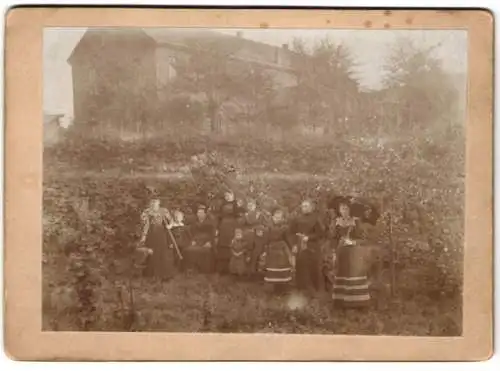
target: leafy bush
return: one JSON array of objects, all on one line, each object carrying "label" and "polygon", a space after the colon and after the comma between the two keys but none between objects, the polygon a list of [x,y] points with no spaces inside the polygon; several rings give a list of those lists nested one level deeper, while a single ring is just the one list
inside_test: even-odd
[{"label": "leafy bush", "polygon": [[[464,207],[463,159],[457,146],[439,146],[426,139],[385,143],[356,143],[345,141],[291,139],[284,141],[250,138],[214,138],[200,136],[180,139],[160,138],[128,143],[112,141],[65,141],[45,151],[44,206],[44,303],[48,303],[44,316],[56,316],[57,302],[66,300],[79,310],[78,304],[88,306],[84,323],[73,323],[76,315],[63,311],[74,328],[134,329],[139,331],[156,327],[174,331],[182,331],[182,320],[167,326],[175,316],[196,316],[200,331],[269,331],[268,318],[273,318],[272,331],[328,331],[338,333],[375,332],[415,334],[440,332],[444,325],[448,334],[461,332],[460,308],[463,272],[463,224]],[[396,298],[381,298],[377,304],[385,309],[369,315],[370,320],[356,318],[364,324],[345,322],[330,314],[290,314],[288,310],[276,308],[266,300],[257,285],[230,284],[231,297],[223,296],[217,301],[241,303],[239,311],[227,304],[228,310],[213,316],[211,324],[203,324],[202,314],[207,304],[200,299],[192,304],[194,309],[181,314],[175,307],[170,312],[148,306],[147,301],[160,294],[152,293],[146,282],[136,280],[132,291],[130,282],[138,274],[131,261],[138,237],[139,215],[147,203],[147,187],[155,187],[160,193],[165,206],[189,209],[219,189],[220,183],[227,183],[236,190],[239,197],[255,197],[265,209],[278,203],[293,213],[304,196],[315,197],[322,205],[329,194],[359,193],[380,207],[383,214],[374,236],[382,247],[383,266],[387,269],[392,259],[390,240],[394,241],[397,272]],[[205,277],[178,277],[178,299],[187,305],[193,295],[182,297],[181,291],[197,292]],[[412,323],[411,316],[434,325],[402,329],[395,319]],[[228,290],[228,283],[210,280],[212,290]],[[243,288],[251,291],[247,303],[239,299]],[[315,306],[319,313],[328,312],[327,303]],[[104,312],[97,314],[90,303],[96,302]],[[82,219],[80,206],[93,212]],[[386,271],[382,288],[391,281]],[[71,271],[63,272],[64,265],[72,267]],[[141,310],[139,314],[134,314],[140,302]],[[164,170],[158,163],[171,166]],[[135,295],[135,304],[129,304]],[[384,302],[392,303],[387,309]]]}]

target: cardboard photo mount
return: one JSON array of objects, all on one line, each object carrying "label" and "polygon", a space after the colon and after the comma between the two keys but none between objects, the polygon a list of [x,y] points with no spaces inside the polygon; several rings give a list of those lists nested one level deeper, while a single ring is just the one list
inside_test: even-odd
[{"label": "cardboard photo mount", "polygon": [[[438,361],[485,360],[492,356],[493,322],[493,204],[492,200],[493,90],[493,15],[486,10],[378,10],[352,9],[340,10],[318,9],[210,9],[136,8],[20,7],[11,9],[6,16],[6,91],[5,258],[5,350],[9,357],[19,360],[212,360],[377,361]],[[466,185],[465,264],[463,319],[463,336],[454,338],[434,337],[325,335],[123,333],[42,332],[41,318],[42,193],[42,159],[43,143],[42,106],[43,78],[42,73],[43,27],[93,27],[167,27],[339,29],[465,29],[468,33],[468,80],[466,122]]]}]

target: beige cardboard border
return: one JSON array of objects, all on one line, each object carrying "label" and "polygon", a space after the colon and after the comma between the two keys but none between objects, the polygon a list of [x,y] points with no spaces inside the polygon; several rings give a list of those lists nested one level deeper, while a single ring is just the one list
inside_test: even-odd
[{"label": "beige cardboard border", "polygon": [[[7,353],[12,357],[23,360],[331,360],[481,360],[492,355],[492,126],[493,15],[485,11],[434,11],[300,10],[234,10],[78,8],[18,8],[9,11],[6,17],[6,170],[5,336]],[[42,29],[49,26],[73,27],[82,26],[186,26],[272,28],[315,28],[430,29],[459,28],[468,30],[469,50],[469,78],[467,136],[465,295],[464,299],[464,330],[462,338],[432,338],[372,336],[265,335],[170,334],[154,333],[53,333],[41,331],[41,264],[42,124]]]}]

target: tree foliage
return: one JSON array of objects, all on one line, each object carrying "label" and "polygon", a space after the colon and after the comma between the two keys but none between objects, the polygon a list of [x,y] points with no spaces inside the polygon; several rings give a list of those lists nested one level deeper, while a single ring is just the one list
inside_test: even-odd
[{"label": "tree foliage", "polygon": [[296,39],[293,44],[294,55],[293,60],[293,67],[298,82],[295,88],[295,100],[304,108],[304,121],[311,126],[313,130],[319,127],[323,127],[328,131],[333,127],[344,126],[355,111],[358,91],[358,83],[354,76],[355,63],[350,51],[347,46],[341,43],[336,43],[330,39],[326,38],[316,43],[309,51],[302,40]]},{"label": "tree foliage", "polygon": [[201,95],[205,105],[207,115],[210,121],[210,127],[212,132],[220,132],[222,129],[219,116],[222,105],[230,99],[237,88],[239,82],[238,77],[234,72],[234,54],[238,49],[238,45],[230,42],[214,41],[198,42],[200,41],[191,41],[189,44],[190,52],[187,58],[183,58],[176,63],[175,68],[177,72],[177,77],[174,83],[173,90],[185,93],[190,93],[194,95]]},{"label": "tree foliage", "polygon": [[392,96],[396,103],[395,107],[400,116],[400,130],[415,129],[425,129],[433,126],[438,120],[446,117],[457,98],[457,92],[453,85],[450,75],[444,70],[441,60],[435,56],[436,48],[440,45],[433,45],[429,47],[417,46],[412,39],[400,39],[393,46],[391,51],[386,60],[384,85],[387,93]]},{"label": "tree foliage", "polygon": [[[363,106],[370,99],[382,108],[378,123],[381,133],[393,135],[387,141],[354,141],[347,138],[289,136],[278,141],[268,139],[257,130],[251,135],[179,137],[174,135],[133,142],[68,140],[44,150],[44,279],[53,285],[44,286],[44,291],[53,294],[55,302],[63,300],[56,287],[63,286],[75,292],[71,319],[78,319],[77,329],[196,331],[249,331],[355,333],[383,333],[413,335],[459,335],[461,327],[460,308],[463,278],[464,152],[463,129],[457,121],[450,137],[438,136],[425,131],[447,120],[451,105],[456,99],[451,85],[432,48],[419,48],[409,43],[396,44],[387,62],[387,74],[384,89],[369,95],[359,91],[353,72],[355,67],[344,45],[324,40],[309,50],[299,42],[295,44],[293,67],[299,83],[287,106],[290,121],[284,120],[280,127],[288,135],[291,121],[305,108],[306,115],[302,121],[310,125],[331,127],[335,133],[351,129],[352,121],[339,123],[338,118],[350,116],[358,99]],[[136,297],[141,306],[135,318],[133,300],[121,300],[114,285],[129,293],[128,269],[138,236],[139,215],[146,202],[146,188],[152,184],[162,195],[164,205],[185,208],[197,202],[205,202],[224,185],[233,188],[239,196],[259,199],[259,206],[269,210],[277,203],[293,212],[303,197],[313,195],[321,204],[326,193],[359,194],[374,201],[382,210],[376,241],[385,253],[382,259],[385,264],[390,260],[390,242],[394,243],[398,291],[395,297],[377,296],[378,309],[365,316],[339,316],[327,310],[328,303],[313,302],[303,311],[294,312],[280,307],[278,301],[266,301],[258,285],[229,283],[212,277],[183,275],[170,286],[137,280]],[[251,125],[261,125],[266,116],[264,109],[276,92],[276,88],[260,70],[252,74],[249,66],[231,64],[237,45],[196,45],[197,54],[178,67],[177,88],[190,94],[190,98],[174,100],[166,111],[176,111],[180,121],[198,120],[191,109],[180,109],[201,94],[203,109],[213,114],[212,130],[219,130],[215,120],[227,102],[237,100]],[[411,128],[423,129],[411,137],[401,136]],[[61,274],[60,266],[71,268]],[[217,310],[210,308],[216,299]],[[359,137],[359,130],[349,130]]]},{"label": "tree foliage", "polygon": [[276,93],[272,73],[260,67],[247,62],[241,65],[241,70],[239,88],[235,95],[236,97],[236,103],[239,108],[241,120],[240,123],[251,127],[259,126],[262,127],[262,123],[269,122],[269,110]]}]

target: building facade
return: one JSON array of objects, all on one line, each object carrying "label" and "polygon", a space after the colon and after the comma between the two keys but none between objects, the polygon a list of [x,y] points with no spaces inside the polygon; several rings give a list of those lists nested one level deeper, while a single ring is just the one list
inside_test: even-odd
[{"label": "building facade", "polygon": [[246,39],[240,34],[236,36],[203,30],[149,29],[89,29],[74,49],[68,60],[72,68],[74,121],[75,125],[91,129],[107,127],[120,130],[131,130],[144,124],[148,116],[165,96],[178,75],[178,68],[193,55],[197,46],[218,45],[235,47],[229,57],[235,62],[263,70],[271,77],[276,88],[288,87],[295,84],[295,78],[291,70],[291,53],[286,45],[280,47],[261,43]]}]

